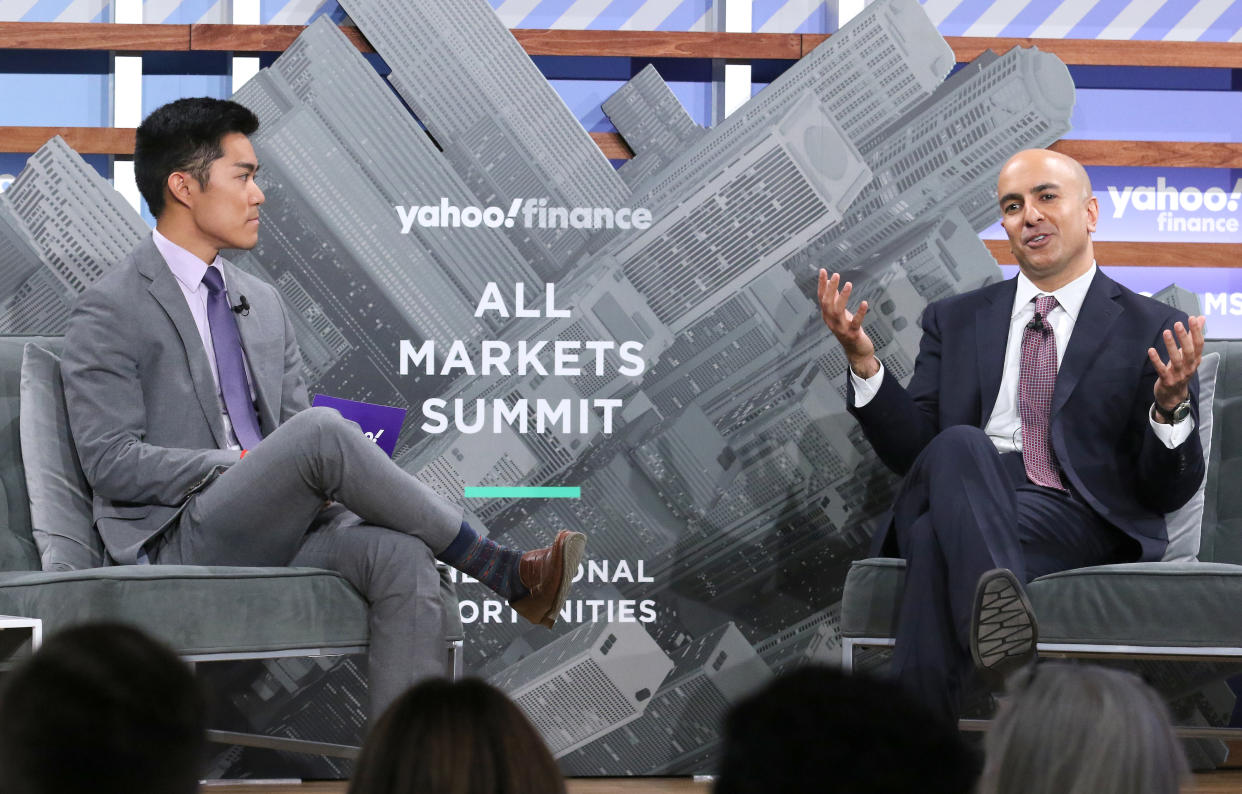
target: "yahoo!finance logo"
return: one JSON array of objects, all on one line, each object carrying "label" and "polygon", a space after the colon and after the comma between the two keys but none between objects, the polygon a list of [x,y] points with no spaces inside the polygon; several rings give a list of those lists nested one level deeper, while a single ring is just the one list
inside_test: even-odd
[{"label": "yahoo!finance logo", "polygon": [[1183,234],[1210,238],[1214,235],[1230,234],[1239,232],[1238,210],[1242,203],[1242,179],[1238,179],[1229,191],[1219,186],[1169,185],[1163,176],[1156,179],[1154,184],[1138,185],[1107,185],[1108,196],[1112,203],[1112,219],[1128,219],[1127,226],[1141,226],[1167,237],[1176,237]]}]

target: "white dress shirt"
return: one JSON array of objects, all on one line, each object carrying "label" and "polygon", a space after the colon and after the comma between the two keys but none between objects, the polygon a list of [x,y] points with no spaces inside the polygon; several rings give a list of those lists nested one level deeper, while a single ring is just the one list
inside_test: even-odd
[{"label": "white dress shirt", "polygon": [[[1052,328],[1056,344],[1058,369],[1063,358],[1087,292],[1097,268],[1094,262],[1086,273],[1051,293],[1041,291],[1022,272],[1018,273],[1000,387],[993,409],[984,430],[1000,452],[1021,451],[1022,445],[1018,395],[1022,332],[1034,315],[1034,298],[1043,295],[1053,295],[1059,304],[1046,317]],[[1157,437],[1171,450],[1187,439],[1195,426],[1193,416],[1175,425],[1161,424],[1151,419],[1149,410],[1149,423]],[[863,407],[876,395],[883,379],[884,369],[882,363],[878,372],[868,379],[859,378],[850,368],[849,375],[854,386],[855,407]]]},{"label": "white dress shirt", "polygon": [[[217,387],[217,397],[225,428],[229,449],[241,450],[232,426],[219,385],[219,375],[210,328],[207,307],[209,291],[201,281],[209,266],[194,254],[167,239],[157,230],[153,230],[153,242],[170,268],[187,302],[206,352],[211,371]],[[251,372],[243,350],[242,357],[252,402],[256,396]],[[210,266],[220,271],[223,281],[224,275],[222,264],[225,260],[218,255]],[[226,300],[228,290],[225,282]]]}]

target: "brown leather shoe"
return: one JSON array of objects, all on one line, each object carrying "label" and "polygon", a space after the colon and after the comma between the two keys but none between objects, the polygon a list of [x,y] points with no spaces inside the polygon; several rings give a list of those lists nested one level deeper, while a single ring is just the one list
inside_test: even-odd
[{"label": "brown leather shoe", "polygon": [[519,576],[523,585],[529,589],[529,595],[510,603],[513,609],[526,620],[552,628],[563,606],[569,591],[572,579],[576,573],[585,547],[586,537],[583,533],[561,530],[550,547],[529,551],[523,554],[519,562]]}]

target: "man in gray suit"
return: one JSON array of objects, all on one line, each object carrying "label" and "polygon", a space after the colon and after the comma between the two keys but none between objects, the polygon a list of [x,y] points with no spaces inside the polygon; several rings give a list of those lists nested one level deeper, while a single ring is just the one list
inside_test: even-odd
[{"label": "man in gray suit", "polygon": [[257,245],[262,192],[253,179],[259,165],[248,136],[259,127],[255,115],[237,103],[202,98],[177,100],[154,111],[137,130],[135,168],[139,188],[158,222],[151,239],[82,295],[69,320],[62,369],[71,428],[86,476],[94,491],[94,523],[115,563],[317,567],[338,571],[370,602],[370,685],[373,717],[416,678],[443,673],[442,613],[434,559],[438,558],[489,585],[529,621],[550,626],[557,620],[586,543],[581,533],[561,532],[549,548],[523,553],[482,538],[463,519],[463,511],[399,468],[353,424],[331,409],[309,408],[300,355],[288,313],[275,287],[235,268],[218,254],[224,248],[249,249]]}]

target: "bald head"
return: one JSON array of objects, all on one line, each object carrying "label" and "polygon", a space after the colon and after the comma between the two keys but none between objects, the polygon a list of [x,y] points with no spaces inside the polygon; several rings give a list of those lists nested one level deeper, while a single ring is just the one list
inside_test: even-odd
[{"label": "bald head", "polygon": [[1098,219],[1098,202],[1092,194],[1089,178],[1084,168],[1074,159],[1059,153],[1041,149],[1023,150],[1011,157],[1001,169],[998,179],[998,192],[1003,225],[1009,238],[1011,249],[1023,274],[1042,290],[1050,292],[1058,289],[1089,270],[1094,259],[1091,237]]},{"label": "bald head", "polygon": [[1078,185],[1083,199],[1089,198],[1092,194],[1090,179],[1084,167],[1076,160],[1059,152],[1045,149],[1028,149],[1019,152],[1010,158],[1001,169],[998,185],[1004,177],[1006,171],[1012,168],[1034,167],[1066,172],[1072,177],[1066,181]]}]

